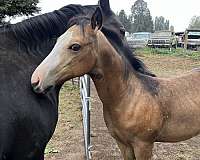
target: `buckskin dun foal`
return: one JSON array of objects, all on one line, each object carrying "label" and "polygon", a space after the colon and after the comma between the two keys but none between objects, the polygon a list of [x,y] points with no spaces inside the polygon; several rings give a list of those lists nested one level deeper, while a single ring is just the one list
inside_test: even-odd
[{"label": "buckskin dun foal", "polygon": [[152,156],[152,150],[154,142],[176,142],[185,140],[197,135],[200,131],[200,74],[199,70],[192,71],[185,75],[170,79],[158,78],[150,75],[142,62],[133,55],[125,43],[114,33],[110,33],[110,37],[113,41],[112,45],[100,30],[102,23],[102,17],[101,10],[99,7],[91,18],[83,17],[74,18],[70,23],[71,27],[59,38],[54,48],[49,55],[37,68],[33,73],[31,82],[36,92],[42,93],[51,86],[56,85],[75,77],[81,76],[85,74],[89,74],[94,82],[99,96],[103,104],[103,108],[104,118],[108,129],[117,142],[125,160],[150,160]]}]

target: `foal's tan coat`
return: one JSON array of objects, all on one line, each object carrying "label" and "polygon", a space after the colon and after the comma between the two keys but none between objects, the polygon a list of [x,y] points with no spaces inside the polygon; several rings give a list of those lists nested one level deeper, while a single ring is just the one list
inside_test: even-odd
[{"label": "foal's tan coat", "polygon": [[[200,71],[195,70],[185,75],[176,78],[168,79],[148,77],[149,81],[147,82],[156,81],[158,85],[156,89],[157,93],[153,94],[148,90],[146,89],[145,85],[150,85],[142,83],[138,77],[136,72],[131,72],[131,75],[127,81],[124,81],[122,67],[124,62],[117,52],[115,51],[102,34],[98,34],[100,40],[98,46],[101,46],[97,58],[100,62],[94,67],[102,75],[102,79],[97,79],[93,76],[92,78],[95,84],[100,98],[103,104],[104,116],[106,123],[111,134],[117,141],[121,150],[124,155],[124,159],[133,159],[134,152],[137,160],[145,160],[150,159],[152,153],[153,142],[157,141],[162,142],[175,142],[185,140],[197,135],[200,131]],[[143,78],[145,75],[141,75]]]},{"label": "foal's tan coat", "polygon": [[[197,135],[200,131],[200,73],[197,69],[185,75],[176,78],[168,79],[159,78],[146,76],[133,70],[129,64],[129,75],[127,79],[124,78],[124,65],[126,62],[124,60],[111,45],[105,37],[100,31],[93,31],[89,24],[85,29],[85,36],[81,35],[79,26],[73,26],[68,32],[74,30],[70,40],[65,43],[58,42],[54,49],[43,63],[37,68],[32,77],[32,83],[36,82],[40,80],[38,87],[46,89],[48,85],[52,85],[71,78],[88,73],[94,81],[98,94],[103,104],[103,108],[104,118],[109,131],[116,140],[125,160],[150,160],[152,156],[153,142],[175,142],[185,140]],[[91,45],[83,46],[82,50],[78,54],[73,54],[66,49],[74,42],[83,43],[91,42],[92,39]],[[48,65],[54,54],[54,50],[61,59],[57,66],[49,67]],[[48,73],[42,77],[40,73]],[[51,79],[49,83],[46,80]]]}]

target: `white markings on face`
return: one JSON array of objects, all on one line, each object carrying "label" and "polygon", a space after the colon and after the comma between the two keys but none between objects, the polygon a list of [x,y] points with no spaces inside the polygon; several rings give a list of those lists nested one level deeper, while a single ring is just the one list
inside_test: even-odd
[{"label": "white markings on face", "polygon": [[[55,69],[58,69],[59,65],[66,61],[62,58],[68,53],[66,53],[68,48],[67,48],[72,39],[73,31],[68,30],[60,37],[59,38],[53,49],[50,53],[37,68],[35,71],[37,74],[37,69],[39,72],[41,77],[40,78],[41,81],[40,82],[41,84],[39,85],[48,85],[44,83],[49,83],[54,82],[54,77],[51,75],[49,74],[53,71],[58,71]],[[45,81],[42,80],[45,79]]]},{"label": "white markings on face", "polygon": [[[46,63],[50,64],[49,66],[53,68],[57,66],[59,63],[60,65],[61,58],[64,51],[65,53],[67,49],[66,46],[68,45],[72,38],[73,33],[72,31],[68,31],[66,32],[58,39],[56,44],[55,45],[53,49],[50,53],[45,59],[44,62],[43,60],[44,64]],[[49,68],[50,70],[52,69],[50,68]],[[42,63],[41,64],[42,66]]]}]

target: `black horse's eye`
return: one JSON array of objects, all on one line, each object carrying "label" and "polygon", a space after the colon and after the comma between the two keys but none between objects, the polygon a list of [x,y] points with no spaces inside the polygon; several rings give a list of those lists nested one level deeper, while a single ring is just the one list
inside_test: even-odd
[{"label": "black horse's eye", "polygon": [[76,44],[71,45],[69,48],[70,49],[76,52],[80,51],[81,47],[81,45],[80,45],[76,43]]}]

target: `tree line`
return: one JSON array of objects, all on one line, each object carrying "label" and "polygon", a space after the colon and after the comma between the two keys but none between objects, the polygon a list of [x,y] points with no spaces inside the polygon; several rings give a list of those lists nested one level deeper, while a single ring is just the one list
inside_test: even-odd
[{"label": "tree line", "polygon": [[139,32],[150,32],[162,30],[169,30],[170,28],[170,22],[162,16],[158,17],[155,17],[155,18],[154,22],[147,4],[148,3],[143,0],[138,0],[132,5],[131,10],[131,14],[129,15],[126,14],[124,10],[122,10],[117,14],[120,20],[124,25],[126,30],[130,33]]},{"label": "tree line", "polygon": [[40,8],[36,6],[39,2],[39,0],[0,0],[0,24],[3,23],[10,23],[5,21],[6,16],[9,17],[13,17],[25,15],[27,16],[29,15],[33,15],[34,13],[38,13],[40,10]]},{"label": "tree line", "polygon": [[191,20],[188,28],[191,29],[200,29],[200,16],[193,16]]},{"label": "tree line", "polygon": [[[122,10],[117,14],[120,20],[124,25],[126,30],[131,33],[136,32],[150,32],[162,30],[171,30],[169,29],[174,27],[172,25],[170,28],[170,22],[162,16],[157,17],[153,20],[149,9],[147,4],[148,3],[143,0],[136,0],[136,2],[132,5],[131,10],[131,14],[127,15],[124,10]],[[7,17],[13,17],[25,15],[34,15],[32,14],[40,12],[40,8],[36,6],[39,2],[39,0],[0,0],[0,24],[5,23],[10,23],[5,21],[6,16]],[[200,29],[200,16],[194,16],[191,20],[191,21],[188,27],[190,29]]]},{"label": "tree line", "polygon": [[[143,0],[138,0],[132,5],[131,10],[131,14],[129,15],[126,14],[124,10],[122,10],[118,13],[117,14],[120,20],[123,24],[127,32],[128,31],[129,33],[140,32],[151,32],[163,30],[174,30],[174,26],[170,26],[170,21],[164,17],[162,16],[156,16],[154,20],[153,19],[151,15],[150,11],[147,4],[148,3]],[[188,29],[200,29],[200,16],[194,16],[191,20],[190,25],[189,23]]]}]

